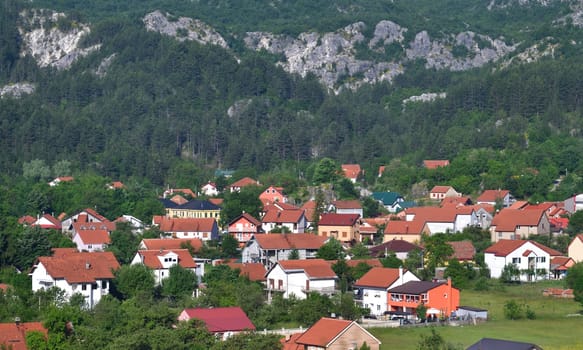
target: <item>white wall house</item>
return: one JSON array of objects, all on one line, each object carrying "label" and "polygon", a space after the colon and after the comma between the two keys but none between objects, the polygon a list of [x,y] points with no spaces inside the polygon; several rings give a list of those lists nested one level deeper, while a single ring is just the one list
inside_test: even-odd
[{"label": "white wall house", "polygon": [[187,249],[176,249],[172,250],[139,250],[134,257],[131,264],[143,264],[149,267],[153,272],[156,285],[162,284],[164,279],[168,278],[170,275],[170,268],[178,264],[184,268],[192,271],[196,274],[197,265],[190,253]]},{"label": "white wall house", "polygon": [[74,235],[72,240],[76,245],[78,250],[81,251],[93,252],[98,251],[104,251],[106,247],[110,244],[109,232],[105,230],[78,230]]},{"label": "white wall house", "polygon": [[267,289],[270,296],[277,292],[283,293],[283,298],[289,298],[292,294],[301,299],[305,299],[309,293],[314,292],[329,295],[336,293],[336,283],[337,277],[329,263],[322,259],[313,259],[311,260],[292,260],[280,261],[267,272],[266,279]]},{"label": "white wall house", "polygon": [[[548,278],[551,268],[551,258],[557,256],[563,256],[560,252],[544,246],[534,241],[522,240],[501,240],[484,250],[484,260],[489,269],[492,278],[500,278],[506,265],[511,264],[517,267],[520,272],[520,281],[534,281]],[[528,270],[535,272],[534,274],[526,272]]]},{"label": "white wall house", "polygon": [[81,294],[85,300],[85,306],[92,309],[100,300],[105,295],[109,294],[111,283],[114,277],[113,271],[119,268],[119,264],[112,252],[97,252],[93,253],[85,252],[68,252],[67,254],[49,257],[39,257],[30,274],[32,281],[32,291],[35,292],[42,289],[48,289],[56,287],[64,291],[67,300],[74,294]]},{"label": "white wall house", "polygon": [[318,250],[328,239],[325,237],[317,236],[313,234],[300,233],[296,234],[258,234],[253,236],[246,244],[242,252],[242,263],[261,263],[268,269],[272,267],[276,262],[288,259],[290,254],[294,249],[297,250],[300,260],[311,259],[315,258]]}]

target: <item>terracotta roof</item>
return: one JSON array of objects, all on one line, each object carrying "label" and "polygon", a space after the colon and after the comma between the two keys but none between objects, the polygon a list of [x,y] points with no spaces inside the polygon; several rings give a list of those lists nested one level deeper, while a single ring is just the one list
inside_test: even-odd
[{"label": "terracotta roof", "polygon": [[93,283],[97,280],[102,279],[114,279],[113,271],[119,268],[119,264],[112,252],[81,252],[73,253],[71,252],[66,254],[50,257],[39,257],[37,262],[44,266],[51,277],[55,279],[65,279],[69,284],[76,283]]},{"label": "terracotta roof", "polygon": [[393,220],[388,222],[384,230],[384,234],[394,234],[405,235],[409,234],[414,235],[419,235],[422,231],[426,221],[420,219],[418,220],[416,219],[411,221],[397,220]]},{"label": "terracotta roof", "polygon": [[216,333],[220,333],[232,331],[238,332],[236,331],[254,330],[256,329],[251,321],[240,307],[218,307],[214,308],[194,308],[184,309],[183,313],[187,314],[190,319],[198,319],[204,322],[209,332]]},{"label": "terracotta roof", "polygon": [[257,227],[259,227],[261,226],[261,222],[257,219],[251,215],[247,213],[243,213],[234,219],[228,224],[229,226],[234,224],[240,220],[243,219],[247,220],[250,223]]},{"label": "terracotta roof", "polygon": [[18,221],[19,224],[27,225],[31,225],[37,220],[35,217],[28,215],[27,215],[19,218]]},{"label": "terracotta roof", "polygon": [[400,274],[400,270],[397,268],[374,267],[366,273],[359,279],[354,283],[354,286],[362,287],[383,288],[387,288],[399,279]]},{"label": "terracotta roof", "polygon": [[378,173],[378,177],[381,177],[385,171],[386,170],[386,166],[385,165],[381,165],[380,167],[379,165]]},{"label": "terracotta roof", "polygon": [[495,226],[495,231],[500,232],[508,232],[515,231],[517,226],[538,226],[544,215],[546,215],[544,210],[521,210],[504,208],[494,216],[491,226]]},{"label": "terracotta roof", "polygon": [[203,244],[201,239],[197,238],[171,239],[143,239],[140,245],[146,248],[143,250],[157,250],[164,249],[168,250],[177,249],[185,249],[185,245],[190,244],[196,252],[201,249]]},{"label": "terracotta roof", "polygon": [[393,239],[382,244],[369,249],[370,254],[375,257],[384,256],[386,252],[403,253],[407,253],[413,250],[418,249],[422,249],[416,245],[405,240]]},{"label": "terracotta roof", "polygon": [[471,205],[472,202],[470,197],[464,196],[462,197],[447,197],[443,199],[442,200],[440,204],[441,207],[449,207],[453,206],[454,207],[463,206],[467,206]]},{"label": "terracotta roof", "polygon": [[52,248],[51,251],[52,251],[52,255],[53,257],[57,257],[66,255],[79,253],[80,252],[76,249],[78,248]]},{"label": "terracotta roof", "polygon": [[515,201],[515,202],[511,204],[508,208],[511,209],[523,209],[529,205],[528,201]]},{"label": "terracotta roof", "polygon": [[254,237],[261,248],[266,250],[281,249],[319,249],[325,242],[327,238],[309,233],[289,234],[276,234],[265,234],[255,235]]},{"label": "terracotta roof", "polygon": [[281,338],[280,341],[282,345],[282,350],[304,350],[304,346],[296,342],[297,340],[303,333],[295,333],[288,336]]},{"label": "terracotta roof", "polygon": [[4,292],[5,292],[10,288],[12,288],[12,286],[8,284],[2,283],[0,283],[0,290]]},{"label": "terracotta roof", "polygon": [[209,198],[208,200],[210,203],[215,205],[219,207],[224,203],[224,199],[222,198]]},{"label": "terracotta roof", "polygon": [[551,269],[554,270],[566,270],[570,267],[575,264],[574,260],[572,258],[564,256],[556,256],[551,258],[551,263],[550,261]]},{"label": "terracotta roof", "polygon": [[449,160],[424,160],[423,163],[426,169],[435,169],[440,167],[444,167],[450,165]]},{"label": "terracotta roof", "polygon": [[44,229],[55,229],[60,230],[62,227],[61,222],[49,214],[44,214],[44,215],[33,223],[34,226],[38,226]]},{"label": "terracotta roof", "polygon": [[477,198],[477,202],[484,202],[495,203],[497,199],[498,200],[504,199],[509,193],[509,191],[507,190],[486,190]]},{"label": "terracotta roof", "polygon": [[310,279],[324,279],[337,278],[337,276],[331,268],[330,264],[326,260],[320,259],[309,259],[305,260],[282,260],[278,262],[281,268],[286,272],[303,270]]},{"label": "terracotta roof", "polygon": [[280,210],[272,209],[267,211],[262,219],[262,223],[298,223],[304,215],[304,211],[300,209],[288,210]]},{"label": "terracotta roof", "polygon": [[110,232],[114,231],[117,228],[114,222],[107,221],[103,222],[90,222],[84,221],[88,217],[84,216],[79,216],[83,221],[78,221],[73,223],[72,225],[75,232],[86,230],[104,230]]},{"label": "terracotta roof", "polygon": [[215,218],[164,218],[160,224],[160,230],[164,232],[212,232],[217,224]]},{"label": "terracotta roof", "polygon": [[241,179],[236,181],[229,186],[231,187],[243,187],[251,185],[259,185],[259,182],[249,177],[245,177]]},{"label": "terracotta roof", "polygon": [[114,181],[110,183],[109,186],[114,189],[121,189],[125,187],[123,183],[120,181]]},{"label": "terracotta roof", "polygon": [[504,257],[506,256],[528,242],[529,242],[536,246],[547,253],[551,256],[562,256],[561,252],[554,250],[534,241],[524,240],[513,240],[501,239],[486,249],[483,253],[490,253],[496,256]]},{"label": "terracotta roof", "polygon": [[182,205],[188,203],[188,200],[182,196],[180,195],[175,195],[169,199],[169,200],[178,205]]},{"label": "terracotta roof", "polygon": [[108,231],[104,230],[78,230],[76,233],[84,244],[108,244],[111,242],[110,237]]},{"label": "terracotta roof", "polygon": [[155,269],[159,269],[163,268],[161,257],[165,256],[170,253],[175,253],[178,257],[178,265],[184,268],[195,268],[196,264],[193,258],[190,253],[187,249],[169,249],[167,250],[138,250],[137,253],[142,259],[142,263],[150,268]]},{"label": "terracotta roof", "polygon": [[351,226],[355,225],[360,217],[360,214],[347,214],[325,213],[327,214],[322,214],[321,218],[318,223],[319,226]]},{"label": "terracotta roof", "polygon": [[359,164],[343,164],[342,163],[341,168],[346,178],[353,179],[359,178],[358,177],[361,172],[361,168]]},{"label": "terracotta roof", "polygon": [[265,275],[267,271],[266,270],[264,265],[260,263],[227,263],[228,266],[233,269],[240,269],[240,275],[246,277],[252,281],[265,281],[266,279]]},{"label": "terracotta roof", "polygon": [[454,252],[450,259],[453,258],[457,259],[459,261],[470,261],[474,259],[476,252],[476,250],[471,240],[465,240],[463,241],[454,241],[446,242],[453,248]]},{"label": "terracotta roof", "polygon": [[279,202],[275,202],[273,203],[268,203],[264,204],[263,211],[263,212],[267,212],[271,210],[302,210],[296,206],[293,205],[288,203]]},{"label": "terracotta roof", "polygon": [[309,345],[326,348],[328,344],[349,327],[353,321],[328,318],[322,318],[304,332],[301,336],[296,339],[296,343],[300,344]]},{"label": "terracotta roof", "polygon": [[9,323],[0,323],[0,345],[6,345],[7,349],[16,350],[27,350],[26,341],[26,333],[33,331],[37,331],[43,333],[46,337],[48,333],[47,329],[43,327],[42,322],[34,322],[16,323],[13,322]]},{"label": "terracotta roof", "polygon": [[109,220],[107,218],[100,214],[95,210],[91,208],[87,208],[82,211],[94,217],[100,221],[103,222],[108,222]]},{"label": "terracotta roof", "polygon": [[453,188],[452,186],[434,186],[431,190],[430,192],[433,193],[445,193],[449,191],[450,189],[454,189]]},{"label": "terracotta roof", "polygon": [[346,264],[350,267],[355,267],[362,263],[369,265],[367,266],[376,267],[382,267],[382,264],[379,259],[374,258],[372,259],[356,259],[346,260]]},{"label": "terracotta roof", "polygon": [[361,203],[357,200],[337,200],[332,202],[332,203],[336,208],[341,209],[362,209],[362,207]]}]

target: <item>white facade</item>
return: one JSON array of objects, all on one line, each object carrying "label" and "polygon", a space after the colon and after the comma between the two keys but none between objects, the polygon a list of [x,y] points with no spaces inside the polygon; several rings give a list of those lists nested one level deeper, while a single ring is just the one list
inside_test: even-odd
[{"label": "white facade", "polygon": [[107,244],[103,243],[97,243],[88,244],[84,243],[79,234],[75,234],[72,240],[76,245],[77,246],[77,250],[81,252],[81,251],[92,252],[104,251],[107,246]]},{"label": "white facade", "polygon": [[381,288],[365,287],[359,288],[355,286],[358,290],[359,296],[361,296],[362,307],[369,308],[371,315],[383,315],[385,311],[389,311],[387,303],[388,301],[388,294],[387,290],[401,285],[410,281],[419,281],[419,278],[409,271],[406,271],[387,288]]},{"label": "white facade", "polygon": [[[242,263],[262,263],[268,269],[279,261],[284,260],[288,260],[290,254],[293,250],[288,248],[282,249],[264,249],[259,245],[258,241],[252,238],[243,249],[242,254]],[[297,248],[299,260],[302,260],[316,258],[317,249],[307,249]]]},{"label": "white facade", "polygon": [[69,284],[64,278],[54,278],[50,275],[43,264],[39,262],[35,267],[31,275],[32,277],[32,291],[35,292],[42,289],[49,289],[53,287],[56,287],[64,291],[67,301],[73,294],[81,294],[85,299],[85,306],[92,309],[100,300],[103,296],[109,294],[109,289],[112,282],[108,279],[97,280],[93,283],[77,283]]},{"label": "white facade", "polygon": [[[524,281],[546,279],[550,270],[551,255],[546,252],[537,246],[528,241],[519,247],[506,256],[497,256],[493,253],[484,253],[484,260],[490,271],[492,278],[500,278],[500,277],[505,266],[509,264],[513,264],[521,271],[520,280]],[[534,269],[534,271],[547,271],[544,273],[536,274],[529,279],[528,274],[522,272],[529,269]]]},{"label": "white facade", "polygon": [[[156,258],[161,266],[157,268],[153,268],[150,266],[154,276],[156,285],[160,285],[164,279],[168,278],[170,274],[170,268],[178,264],[179,258],[178,254],[170,251],[165,254],[156,256]],[[143,257],[140,251],[138,251],[132,260],[131,265],[144,263]],[[190,269],[198,276],[196,268]]]},{"label": "white facade", "polygon": [[309,278],[304,271],[297,271],[287,272],[283,270],[279,264],[270,270],[266,278],[267,287],[269,291],[283,292],[283,297],[288,298],[293,294],[299,299],[305,299],[308,292],[318,292],[324,294],[330,294],[334,293],[336,283],[334,278],[319,279],[313,278]]}]

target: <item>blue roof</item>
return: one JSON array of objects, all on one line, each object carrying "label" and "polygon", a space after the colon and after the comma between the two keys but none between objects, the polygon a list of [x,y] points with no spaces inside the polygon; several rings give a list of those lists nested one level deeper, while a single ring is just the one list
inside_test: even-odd
[{"label": "blue roof", "polygon": [[375,200],[380,201],[385,205],[393,205],[400,197],[402,200],[402,196],[399,193],[395,192],[373,192],[372,196]]},{"label": "blue roof", "polygon": [[176,209],[180,209],[203,210],[220,210],[220,207],[208,201],[192,200],[186,203],[179,205],[172,201],[168,199],[160,199],[161,203],[163,204],[165,208]]}]

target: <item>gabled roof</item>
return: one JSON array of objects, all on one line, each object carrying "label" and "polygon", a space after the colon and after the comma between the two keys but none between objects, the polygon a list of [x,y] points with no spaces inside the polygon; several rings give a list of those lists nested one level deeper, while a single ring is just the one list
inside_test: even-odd
[{"label": "gabled roof", "polygon": [[238,180],[234,182],[230,185],[231,188],[238,187],[243,187],[251,185],[255,185],[255,186],[259,185],[259,182],[249,177],[245,177],[243,178]]},{"label": "gabled roof", "polygon": [[300,209],[304,210],[305,215],[306,219],[308,222],[312,222],[314,218],[314,215],[316,211],[316,201],[314,200],[310,200],[303,204]]},{"label": "gabled roof", "polygon": [[190,245],[195,251],[199,251],[202,247],[203,244],[201,239],[197,238],[186,238],[182,239],[176,238],[171,239],[165,238],[167,239],[143,239],[140,245],[146,248],[143,250],[160,250],[185,249],[185,245]]},{"label": "gabled roof", "polygon": [[304,350],[304,345],[299,344],[298,345],[297,340],[303,333],[295,333],[280,339],[280,341],[283,346],[282,350]]},{"label": "gabled roof", "polygon": [[447,193],[450,189],[454,189],[453,188],[452,186],[435,186],[431,189],[430,193]]},{"label": "gabled roof", "polygon": [[357,179],[361,172],[361,168],[359,164],[342,164],[341,167],[345,177],[351,179]]},{"label": "gabled roof", "polygon": [[[66,254],[50,257],[38,257],[38,263],[43,265],[50,276],[54,279],[65,279],[69,284],[78,283],[93,283],[97,280],[114,278],[113,271],[119,268],[119,264],[112,252],[78,252],[76,253],[70,252]],[[37,268],[35,264],[32,271]]]},{"label": "gabled roof", "polygon": [[438,283],[427,281],[410,281],[399,286],[389,289],[388,292],[393,293],[401,293],[415,295],[419,295],[425,293],[430,290],[445,284],[447,283]]},{"label": "gabled roof", "polygon": [[322,214],[321,218],[318,223],[319,226],[354,226],[357,222],[360,217],[360,214],[342,214],[330,213]]},{"label": "gabled roof", "polygon": [[399,279],[400,275],[400,269],[396,268],[373,267],[359,279],[354,283],[354,286],[362,287],[381,288],[386,289]]},{"label": "gabled roof", "polygon": [[575,264],[575,262],[572,258],[564,256],[556,256],[551,258],[551,260],[550,264],[551,270],[566,270],[571,266]]},{"label": "gabled roof", "polygon": [[217,226],[216,220],[213,218],[164,218],[160,224],[160,230],[164,232],[212,232]]},{"label": "gabled roof", "polygon": [[545,252],[551,256],[562,256],[562,253],[556,250],[547,247],[535,241],[523,240],[512,240],[502,239],[485,249],[483,253],[488,253],[493,254],[496,256],[503,257],[507,256],[514,251],[523,245],[529,242]]},{"label": "gabled roof", "polygon": [[392,220],[388,222],[384,230],[384,234],[394,234],[405,235],[409,234],[414,235],[418,235],[422,233],[423,228],[425,224],[425,221],[420,219],[415,218],[415,219],[411,221],[397,220]]},{"label": "gabled roof", "polygon": [[230,226],[236,223],[241,220],[245,220],[257,227],[261,226],[261,222],[257,219],[251,215],[247,213],[243,213],[237,217],[227,224]]},{"label": "gabled roof", "polygon": [[372,196],[374,200],[380,201],[385,205],[393,205],[398,199],[403,197],[398,193],[396,192],[373,192]]},{"label": "gabled roof", "polygon": [[281,234],[275,233],[273,234],[264,234],[254,235],[254,238],[262,249],[266,250],[283,249],[319,249],[324,244],[327,239],[326,237],[319,236],[309,233],[287,234]]},{"label": "gabled roof", "polygon": [[61,222],[49,214],[45,214],[37,220],[31,225],[34,226],[38,226],[44,229],[54,229],[58,230],[62,229]]},{"label": "gabled roof", "polygon": [[41,322],[32,322],[18,323],[13,322],[9,323],[0,323],[0,345],[6,345],[7,349],[16,350],[27,350],[26,341],[26,333],[34,331],[40,332],[46,336],[48,335],[48,330],[43,326]]},{"label": "gabled roof", "polygon": [[495,203],[497,201],[495,200],[500,200],[504,199],[508,194],[509,196],[509,191],[507,190],[485,190],[477,199],[476,201],[479,202]]},{"label": "gabled roof", "polygon": [[441,207],[449,207],[454,206],[452,207],[464,206],[468,206],[472,204],[471,198],[467,196],[462,196],[464,197],[447,197],[443,199],[442,200],[440,204]]},{"label": "gabled roof", "polygon": [[346,331],[352,327],[356,327],[373,339],[379,346],[381,342],[360,325],[354,321],[326,318],[321,318],[301,335],[296,339],[296,343],[308,346],[314,346],[322,348],[326,348]]},{"label": "gabled roof", "polygon": [[209,332],[214,333],[222,333],[231,331],[236,332],[256,329],[251,321],[240,307],[218,307],[214,308],[192,308],[184,309],[183,313],[187,314],[190,319],[198,319],[204,322]]},{"label": "gabled roof", "polygon": [[491,226],[495,226],[495,231],[500,232],[506,232],[515,231],[517,226],[538,226],[542,219],[546,214],[544,210],[524,210],[504,208],[494,216]]},{"label": "gabled roof", "polygon": [[83,243],[87,245],[90,244],[108,244],[111,242],[109,234],[107,230],[77,230],[76,233]]},{"label": "gabled roof", "polygon": [[424,160],[423,163],[424,167],[428,169],[436,169],[436,168],[448,166],[450,164],[449,160]]},{"label": "gabled roof", "polygon": [[362,206],[359,200],[337,200],[332,202],[333,205],[338,209],[362,209]]},{"label": "gabled roof", "polygon": [[471,240],[465,240],[463,241],[454,241],[446,242],[452,247],[454,252],[450,259],[453,258],[457,259],[459,261],[470,261],[474,259],[476,252],[476,250]]},{"label": "gabled roof", "polygon": [[470,346],[465,350],[542,350],[542,348],[535,344],[530,343],[513,341],[497,339],[487,338],[482,338],[482,339]]},{"label": "gabled roof", "polygon": [[265,214],[262,219],[262,223],[298,223],[304,216],[304,211],[300,209],[285,210],[269,209]]},{"label": "gabled roof", "polygon": [[233,269],[240,269],[240,275],[246,277],[252,281],[265,281],[266,279],[265,275],[267,271],[266,270],[264,265],[260,263],[235,263],[233,262],[225,264]]},{"label": "gabled roof", "polygon": [[190,253],[187,249],[170,249],[168,250],[138,250],[136,254],[140,256],[142,263],[152,269],[160,269],[164,268],[160,260],[163,257],[170,253],[175,253],[178,257],[178,265],[184,268],[196,268],[196,264]]},{"label": "gabled roof", "polygon": [[320,259],[309,259],[305,260],[281,260],[277,263],[282,269],[286,273],[303,271],[310,279],[333,279],[337,278],[337,276],[332,269],[330,265],[326,260]]},{"label": "gabled roof", "polygon": [[31,225],[37,220],[35,217],[28,215],[24,215],[26,216],[23,216],[18,219],[18,223],[24,225]]},{"label": "gabled roof", "polygon": [[416,245],[405,240],[397,239],[393,239],[369,249],[371,256],[384,256],[385,252],[403,253],[407,253],[413,250],[418,249],[422,249]]}]

